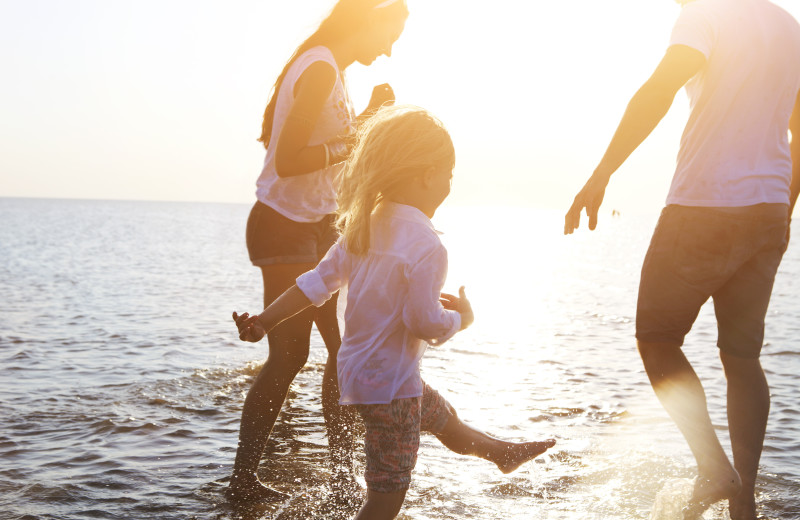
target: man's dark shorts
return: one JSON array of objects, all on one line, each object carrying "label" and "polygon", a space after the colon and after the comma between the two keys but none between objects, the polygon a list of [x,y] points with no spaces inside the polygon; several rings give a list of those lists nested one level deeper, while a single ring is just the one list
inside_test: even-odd
[{"label": "man's dark shorts", "polygon": [[764,338],[764,322],[776,273],[787,244],[788,206],[781,204],[760,204],[736,208],[716,208],[669,205],[662,211],[642,267],[636,321],[636,336],[639,341],[682,345],[702,306],[709,297],[713,298],[718,327],[718,347],[726,354],[746,358],[759,358]]},{"label": "man's dark shorts", "polygon": [[247,222],[246,241],[251,262],[256,266],[284,264],[318,263],[339,237],[334,225],[334,215],[326,215],[320,222],[312,223],[296,222],[284,216],[272,208],[259,201],[252,208]]}]

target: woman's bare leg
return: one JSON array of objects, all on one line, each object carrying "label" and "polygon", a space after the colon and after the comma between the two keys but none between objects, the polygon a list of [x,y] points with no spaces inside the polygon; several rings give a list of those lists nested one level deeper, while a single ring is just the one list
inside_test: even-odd
[{"label": "woman's bare leg", "polygon": [[[265,446],[293,379],[306,363],[309,351],[309,341],[314,309],[307,309],[274,328],[268,336],[269,356],[250,389],[243,405],[238,447],[227,495],[232,500],[278,500],[286,497],[282,494],[259,483],[257,470]],[[311,268],[314,264],[285,264],[261,267],[264,286],[264,303],[265,307],[295,283],[296,277]]]},{"label": "woman's bare leg", "polygon": [[348,407],[339,406],[339,393],[337,373],[337,357],[341,342],[341,338],[337,316],[337,295],[334,295],[326,304],[316,310],[314,321],[328,351],[328,357],[323,375],[322,392],[322,407],[327,430],[331,457],[334,469],[350,474],[352,473],[353,434],[353,426],[356,414]]}]

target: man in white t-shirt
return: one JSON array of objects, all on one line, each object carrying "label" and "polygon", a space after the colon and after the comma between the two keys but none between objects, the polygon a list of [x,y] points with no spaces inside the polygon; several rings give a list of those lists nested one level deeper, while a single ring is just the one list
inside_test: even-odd
[{"label": "man in white t-shirt", "polygon": [[[790,15],[767,0],[696,0],[679,2],[685,4],[673,30],[669,49],[651,77],[632,98],[604,157],[575,200],[565,218],[565,235],[578,228],[584,207],[592,230],[610,177],[649,134],[668,111],[677,92],[685,85],[693,108],[681,142],[675,175],[642,268],[635,331],[640,353],[655,392],[689,444],[699,467],[693,497],[684,512],[686,518],[697,518],[711,503],[728,498],[731,520],[756,519],[754,488],[770,405],[769,390],[759,359],[764,333],[764,321],[777,268],[788,244],[790,217],[800,189],[800,26]],[[728,385],[728,418],[734,464],[730,463],[712,426],[702,385],[680,348],[700,309],[708,299],[713,297],[719,333],[718,346]],[[789,129],[796,138],[789,142]]]}]

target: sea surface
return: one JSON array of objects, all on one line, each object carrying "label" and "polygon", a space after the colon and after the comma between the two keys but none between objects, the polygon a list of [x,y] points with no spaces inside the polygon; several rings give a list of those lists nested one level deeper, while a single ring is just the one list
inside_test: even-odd
[{"label": "sea surface", "polygon": [[[327,445],[320,405],[320,385],[326,352],[315,331],[309,363],[294,382],[261,465],[261,478],[292,497],[283,503],[233,508],[222,496],[233,462],[243,398],[266,357],[266,345],[238,342],[231,311],[259,311],[262,291],[259,271],[249,264],[243,238],[249,205],[0,198],[0,519],[260,519],[351,518],[357,506],[333,502],[328,485]],[[485,461],[453,454],[426,434],[401,519],[671,519],[695,470],[689,450],[652,393],[632,340],[638,275],[656,215],[601,215],[598,231],[563,237],[561,213],[526,208],[443,208],[434,220],[450,252],[449,290],[465,284],[476,313],[475,325],[439,348],[430,348],[423,361],[423,377],[451,401],[463,419],[495,435],[512,440],[557,438],[556,447],[507,476]],[[772,405],[758,488],[759,512],[767,519],[800,519],[800,245],[792,244],[780,268],[767,323],[763,362],[771,387]],[[712,305],[705,306],[684,348],[704,383],[714,423],[729,454],[725,406],[725,382],[715,345],[716,331]],[[721,504],[706,513],[705,519],[728,518]],[[362,448],[357,449],[357,467],[363,469]]]}]

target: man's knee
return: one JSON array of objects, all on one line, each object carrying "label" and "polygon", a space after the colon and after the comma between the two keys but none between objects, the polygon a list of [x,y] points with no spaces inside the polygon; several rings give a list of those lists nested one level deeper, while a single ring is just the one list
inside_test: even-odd
[{"label": "man's knee", "polygon": [[640,355],[645,362],[650,359],[652,359],[667,355],[674,354],[680,352],[682,345],[677,342],[653,342],[638,340],[637,343],[637,348]]},{"label": "man's knee", "polygon": [[763,376],[763,371],[759,357],[745,357],[734,355],[720,351],[720,358],[727,377],[751,377],[755,376],[759,377]]}]

